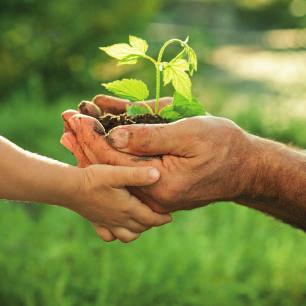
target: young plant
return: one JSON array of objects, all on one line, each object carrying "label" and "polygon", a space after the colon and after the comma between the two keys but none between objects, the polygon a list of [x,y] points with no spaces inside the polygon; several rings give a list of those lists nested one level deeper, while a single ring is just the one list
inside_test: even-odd
[{"label": "young plant", "polygon": [[[154,111],[144,102],[149,96],[149,90],[147,86],[143,81],[132,79],[127,79],[119,80],[109,83],[102,84],[105,88],[117,96],[123,98],[125,98],[133,102],[141,102],[127,108],[127,114],[133,116],[143,114],[153,114],[158,115],[169,122],[178,120],[182,118],[206,114],[204,108],[196,99],[192,97],[192,83],[190,78],[197,69],[197,57],[195,52],[188,44],[188,38],[184,41],[177,39],[170,39],[162,45],[156,60],[147,54],[148,48],[148,44],[144,39],[129,35],[129,43],[122,43],[116,44],[106,47],[99,48],[112,57],[118,60],[118,65],[129,65],[136,64],[139,59],[147,60],[153,64],[155,69],[156,83],[155,104]],[[159,102],[161,91],[161,78],[163,78],[163,85],[172,84],[175,90],[173,103],[159,110]],[[166,49],[173,44],[180,44],[181,50],[174,58],[167,62],[162,60]]]}]

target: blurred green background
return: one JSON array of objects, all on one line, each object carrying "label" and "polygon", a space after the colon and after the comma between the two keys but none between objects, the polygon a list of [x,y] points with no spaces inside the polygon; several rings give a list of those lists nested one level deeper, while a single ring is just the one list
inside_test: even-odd
[{"label": "blurred green background", "polygon": [[[89,99],[102,91],[101,82],[132,75],[153,83],[151,79],[151,67],[144,63],[136,67],[129,66],[117,68],[113,62],[98,50],[99,46],[126,40],[129,33],[145,38],[150,42],[150,51],[153,56],[164,40],[174,37],[183,38],[190,34],[190,42],[199,55],[199,71],[194,77],[194,92],[203,102],[210,113],[230,118],[252,133],[306,148],[306,0],[300,0],[103,0],[58,0],[48,1],[26,0],[2,0],[0,6],[0,133],[25,148],[73,164],[74,158],[59,144],[62,128],[60,113],[67,108],[74,108],[81,99]],[[226,305],[297,306],[306,305],[306,239],[303,233],[254,211],[228,203],[222,203],[190,212],[175,213],[173,224],[147,232],[137,241],[127,246],[117,242],[108,245],[100,241],[88,223],[69,211],[55,207],[15,204],[2,201],[0,207],[0,306],[33,305],[41,306],[104,305],[136,306],[141,305],[196,305],[213,306]]]}]

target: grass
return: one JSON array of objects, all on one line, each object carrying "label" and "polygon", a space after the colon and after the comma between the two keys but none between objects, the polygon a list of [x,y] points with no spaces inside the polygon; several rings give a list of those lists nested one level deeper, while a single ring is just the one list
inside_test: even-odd
[{"label": "grass", "polygon": [[77,216],[67,211],[53,207],[44,208],[38,218],[34,218],[24,208],[3,202],[1,208],[0,225],[1,241],[0,264],[1,277],[0,282],[0,305],[8,305],[132,305],[230,305],[259,305],[303,305],[305,301],[306,244],[304,234],[259,214],[254,213],[245,208],[237,207],[227,203],[215,205],[201,210],[176,214],[174,224],[150,231],[137,241],[129,245],[102,243],[93,233],[91,227]]}]

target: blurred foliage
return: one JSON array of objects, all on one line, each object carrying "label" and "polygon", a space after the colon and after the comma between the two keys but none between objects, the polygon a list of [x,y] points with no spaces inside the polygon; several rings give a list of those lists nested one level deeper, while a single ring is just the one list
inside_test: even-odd
[{"label": "blurred foliage", "polygon": [[101,59],[101,53],[98,49],[99,45],[119,40],[126,38],[127,33],[137,33],[156,11],[160,6],[161,1],[139,0],[128,1],[122,0],[86,0],[44,1],[25,0],[19,1],[5,0],[1,2],[0,19],[0,38],[1,42],[0,55],[0,92],[3,97],[12,90],[26,86],[30,82],[38,82],[45,94],[48,100],[58,96],[69,91],[80,92],[86,88],[95,88],[90,69]]},{"label": "blurred foliage", "polygon": [[[188,35],[199,56],[199,70],[194,79],[194,93],[205,105],[210,113],[231,118],[244,128],[253,133],[306,148],[306,93],[305,40],[306,11],[305,0],[119,0],[54,0],[45,2],[36,0],[2,0],[0,4],[0,133],[25,148],[73,164],[75,159],[58,143],[62,130],[60,111],[73,107],[82,99],[88,99],[102,90],[99,84],[127,74],[150,80],[151,67],[144,64],[137,67],[118,67],[98,50],[99,46],[126,40],[129,33],[142,36],[150,42],[153,54],[162,41],[174,36],[183,38]],[[63,209],[38,205],[18,205],[2,201],[0,205],[0,305],[10,306],[23,305],[30,306],[119,305],[130,306],[150,305],[219,306],[223,305],[300,306],[306,304],[305,259],[306,243],[304,234],[272,219],[244,208],[225,203],[190,212],[177,213],[173,224],[146,232],[140,240],[130,245],[104,244],[98,239],[86,221]]]}]

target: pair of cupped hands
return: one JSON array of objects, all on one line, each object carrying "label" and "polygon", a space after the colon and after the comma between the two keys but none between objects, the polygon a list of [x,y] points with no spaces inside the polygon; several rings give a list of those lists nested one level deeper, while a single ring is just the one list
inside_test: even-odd
[{"label": "pair of cupped hands", "polygon": [[[171,222],[170,212],[200,207],[216,201],[235,200],[247,192],[249,182],[247,176],[249,153],[245,148],[249,147],[250,140],[247,134],[230,120],[212,116],[195,117],[181,120],[168,124],[159,124],[149,125],[141,124],[115,127],[106,135],[102,125],[95,117],[94,108],[86,108],[88,115],[81,114],[74,110],[67,110],[62,115],[64,122],[64,133],[60,142],[72,152],[78,161],[78,165],[86,170],[83,187],[87,193],[98,194],[97,201],[78,207],[77,212],[93,223],[99,236],[106,241],[120,240],[124,242],[135,240],[145,230]],[[98,94],[92,101],[104,113],[119,114],[125,112],[128,101]],[[95,176],[96,164],[103,164],[105,175],[102,181]],[[171,98],[161,98],[160,108],[172,102]],[[154,101],[146,102],[153,108]]]}]

